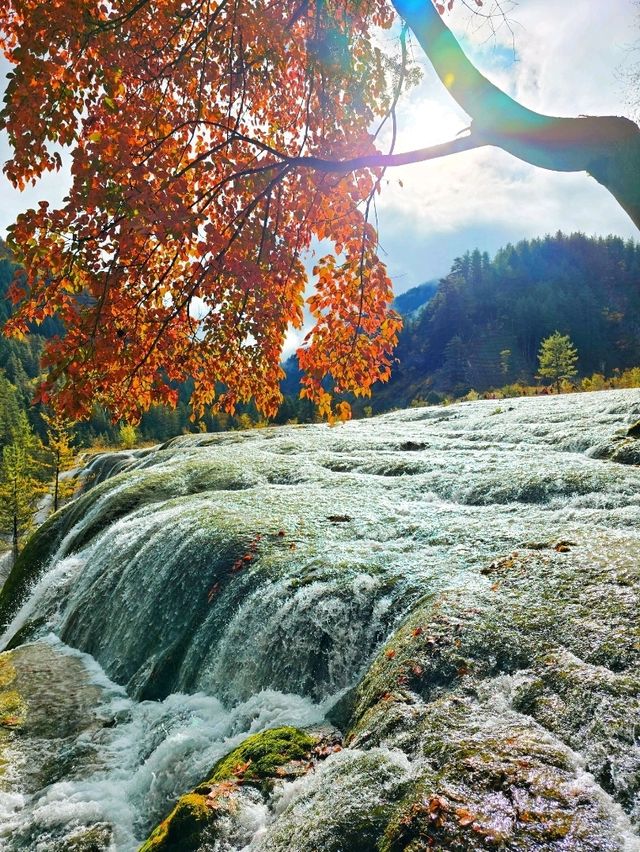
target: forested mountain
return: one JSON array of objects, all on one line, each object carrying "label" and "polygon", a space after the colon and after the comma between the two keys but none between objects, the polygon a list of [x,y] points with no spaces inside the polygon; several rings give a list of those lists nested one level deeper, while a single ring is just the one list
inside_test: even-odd
[{"label": "forested mountain", "polygon": [[432,391],[462,394],[470,388],[480,391],[518,381],[532,384],[537,370],[537,356],[541,341],[556,330],[569,335],[577,349],[579,377],[602,372],[605,376],[640,364],[640,245],[616,237],[590,238],[581,234],[557,235],[523,242],[500,249],[493,260],[476,250],[457,259],[424,310],[414,318],[407,318],[396,353],[398,362],[389,385],[374,392],[374,410],[409,404],[416,397]]},{"label": "forested mountain", "polygon": [[437,292],[439,284],[438,280],[434,280],[425,282],[410,289],[396,296],[393,302],[393,308],[404,316],[408,316],[424,307],[435,294]]}]

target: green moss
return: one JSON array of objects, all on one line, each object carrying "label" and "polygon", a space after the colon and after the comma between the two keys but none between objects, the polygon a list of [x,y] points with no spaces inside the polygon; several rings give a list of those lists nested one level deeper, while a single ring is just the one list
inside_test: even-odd
[{"label": "green moss", "polygon": [[315,739],[308,734],[293,727],[283,727],[275,729],[267,730],[249,737],[238,747],[214,766],[209,783],[213,784],[241,776],[243,783],[250,783],[267,790],[272,786],[273,780],[278,777],[278,770],[290,761],[301,760],[307,756],[315,743]]},{"label": "green moss", "polygon": [[16,676],[16,670],[13,664],[11,655],[5,652],[0,654],[0,689],[6,688],[8,686],[13,682]]},{"label": "green moss", "polygon": [[213,767],[210,778],[191,792],[182,797],[168,817],[159,824],[138,852],[189,852],[199,849],[206,835],[215,831],[215,823],[219,815],[225,812],[225,804],[236,782],[256,786],[266,794],[271,790],[274,780],[280,776],[279,770],[292,761],[297,761],[307,757],[319,739],[293,727],[283,727],[264,731],[249,737]]},{"label": "green moss", "polygon": [[216,813],[214,809],[208,807],[206,796],[195,793],[189,793],[182,797],[167,818],[160,823],[140,849],[140,852],[191,852],[199,848],[203,833],[216,820]]},{"label": "green moss", "polygon": [[19,693],[15,690],[5,690],[0,693],[0,726],[6,728],[18,728],[23,724],[26,714],[26,705]]}]

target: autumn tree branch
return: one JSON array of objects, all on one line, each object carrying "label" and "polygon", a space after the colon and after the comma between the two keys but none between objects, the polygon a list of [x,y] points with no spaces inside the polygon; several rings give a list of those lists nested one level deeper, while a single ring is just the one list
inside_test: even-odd
[{"label": "autumn tree branch", "polygon": [[456,101],[472,119],[471,137],[478,144],[496,146],[530,164],[555,171],[577,172],[586,171],[607,188],[640,229],[640,128],[628,118],[615,116],[585,116],[570,118],[544,115],[531,110],[516,101],[481,74],[470,61],[430,0],[392,0],[393,6],[407,23],[432,64],[440,79]]}]

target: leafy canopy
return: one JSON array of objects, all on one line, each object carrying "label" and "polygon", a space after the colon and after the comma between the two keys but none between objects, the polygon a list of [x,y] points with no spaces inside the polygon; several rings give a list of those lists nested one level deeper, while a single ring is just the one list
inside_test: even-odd
[{"label": "leafy canopy", "polygon": [[314,158],[336,161],[375,153],[373,127],[385,120],[410,76],[403,43],[400,57],[383,54],[375,33],[391,27],[395,13],[387,0],[143,0],[51,0],[8,0],[0,14],[0,44],[13,67],[0,123],[8,132],[14,153],[4,171],[17,188],[60,166],[62,146],[71,149],[73,185],[61,209],[51,209],[45,202],[21,215],[11,231],[12,249],[19,251],[26,270],[11,292],[19,306],[8,326],[13,333],[25,333],[30,323],[57,314],[67,334],[48,343],[44,361],[50,372],[41,399],[56,395],[61,409],[82,418],[99,402],[116,416],[134,419],[153,402],[175,402],[174,382],[194,377],[193,407],[197,415],[213,402],[229,411],[240,401],[254,398],[261,411],[273,415],[279,403],[280,353],[288,326],[301,327],[307,277],[302,258],[314,240],[328,240],[334,249],[316,263],[317,285],[307,303],[316,324],[300,352],[305,394],[331,416],[331,399],[322,382],[326,375],[336,392],[367,393],[375,380],[386,380],[401,320],[389,308],[391,286],[369,218],[383,170],[365,167],[352,172],[320,168]]}]

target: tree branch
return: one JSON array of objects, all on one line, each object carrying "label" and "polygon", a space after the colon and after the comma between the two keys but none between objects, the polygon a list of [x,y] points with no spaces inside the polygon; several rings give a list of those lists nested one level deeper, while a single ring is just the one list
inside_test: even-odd
[{"label": "tree branch", "polygon": [[611,192],[640,229],[640,128],[628,118],[615,116],[554,117],[538,113],[520,104],[482,75],[469,60],[430,0],[392,0],[395,9],[404,18],[431,62],[438,76],[456,101],[472,119],[472,136],[481,144],[494,145],[533,165],[556,171],[586,171]]},{"label": "tree branch", "polygon": [[307,168],[326,173],[346,173],[366,168],[381,168],[399,166],[440,158],[452,154],[481,147],[489,143],[471,134],[444,143],[407,152],[390,154],[377,153],[344,160],[328,160],[314,156],[298,157],[289,157],[280,153],[279,156],[290,165],[296,168]]}]

